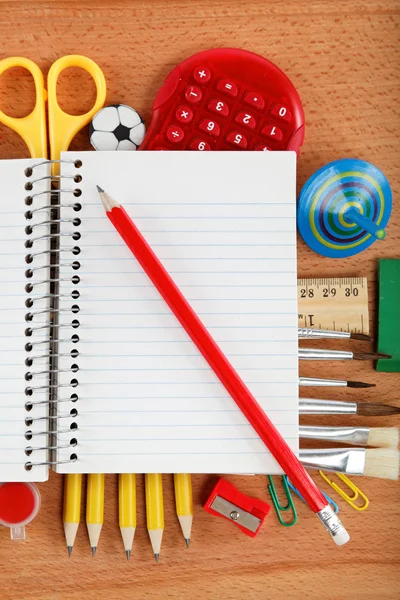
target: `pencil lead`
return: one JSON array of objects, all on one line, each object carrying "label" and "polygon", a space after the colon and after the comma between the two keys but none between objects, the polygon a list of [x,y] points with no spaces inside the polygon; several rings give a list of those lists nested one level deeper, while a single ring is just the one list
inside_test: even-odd
[{"label": "pencil lead", "polygon": [[373,341],[373,338],[368,335],[360,333],[351,333],[350,336],[353,339],[363,341]]},{"label": "pencil lead", "polygon": [[68,554],[69,558],[71,556],[73,548],[72,546],[67,546]]},{"label": "pencil lead", "polygon": [[99,193],[104,193],[104,188],[103,190],[100,186],[96,185],[97,189]]},{"label": "pencil lead", "polygon": [[94,546],[91,549],[91,553],[93,558],[94,557],[96,553],[97,548],[98,547]]},{"label": "pencil lead", "polygon": [[375,384],[368,383],[364,382],[352,381],[347,381],[347,387],[354,388],[365,388],[374,387],[377,385]]},{"label": "pencil lead", "polygon": [[364,416],[388,416],[400,413],[400,407],[376,403],[369,403],[361,402],[357,404],[357,414]]},{"label": "pencil lead", "polygon": [[159,561],[159,553],[156,553],[154,554],[156,563],[160,562]]},{"label": "pencil lead", "polygon": [[186,546],[188,549],[190,545],[190,538],[185,538]]},{"label": "pencil lead", "polygon": [[357,353],[353,353],[353,356],[354,360],[373,360],[384,359],[388,359],[392,358],[391,355],[383,353],[367,353],[359,352]]},{"label": "pencil lead", "polygon": [[125,551],[128,562],[130,559],[131,552],[129,549]]}]

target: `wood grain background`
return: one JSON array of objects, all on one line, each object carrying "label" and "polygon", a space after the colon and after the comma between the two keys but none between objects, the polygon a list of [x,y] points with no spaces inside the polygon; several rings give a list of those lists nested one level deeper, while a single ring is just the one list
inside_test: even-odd
[{"label": "wood grain background", "polygon": [[[370,312],[373,331],[376,326],[376,274],[378,258],[400,256],[399,81],[399,1],[378,0],[251,0],[180,0],[47,2],[0,0],[0,58],[21,54],[36,61],[46,73],[53,60],[67,53],[90,55],[103,69],[108,83],[108,102],[124,102],[135,107],[149,124],[152,101],[165,76],[178,63],[196,51],[221,46],[243,47],[270,58],[288,74],[301,95],[306,115],[306,137],[299,162],[298,187],[321,165],[336,158],[355,156],[373,162],[385,172],[394,190],[394,209],[385,240],[360,255],[341,262],[320,258],[299,242],[299,276],[367,275],[370,283]],[[255,541],[246,537],[232,525],[207,514],[201,507],[216,477],[194,476],[195,521],[191,549],[186,551],[174,511],[172,477],[164,476],[166,524],[160,564],[155,566],[145,528],[142,480],[139,485],[138,526],[131,563],[126,562],[117,525],[116,476],[107,476],[105,523],[96,557],[92,560],[85,528],[82,522],[72,557],[68,559],[64,543],[61,519],[62,478],[52,473],[49,482],[41,485],[42,507],[38,518],[29,526],[27,542],[11,543],[7,529],[0,530],[0,596],[2,600],[29,599],[179,599],[189,597],[193,600],[288,598],[339,600],[345,598],[379,600],[400,598],[399,544],[400,518],[398,484],[377,479],[357,480],[370,499],[370,509],[358,514],[341,502],[341,515],[353,538],[349,545],[337,549],[305,506],[298,502],[299,522],[294,528],[282,528],[272,513]],[[320,391],[319,397],[378,400],[399,403],[399,375],[376,373],[371,364],[329,364],[329,376],[375,381],[377,388],[360,393],[356,390]],[[13,71],[0,78],[0,107],[17,116],[26,114],[34,99],[31,81],[25,73]],[[91,105],[94,88],[83,73],[72,70],[61,79],[59,91],[63,107],[77,114]],[[13,133],[0,125],[0,159],[27,156],[25,144]],[[238,487],[249,494],[268,499],[266,477],[229,477]],[[330,418],[331,424],[393,425],[396,420],[353,418]],[[326,376],[327,367],[322,363],[301,364],[301,374]],[[75,138],[72,149],[89,149],[86,130]]]}]

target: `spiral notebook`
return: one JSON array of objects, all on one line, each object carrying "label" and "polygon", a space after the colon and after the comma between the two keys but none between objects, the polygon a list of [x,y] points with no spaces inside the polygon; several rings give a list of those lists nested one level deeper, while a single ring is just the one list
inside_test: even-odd
[{"label": "spiral notebook", "polygon": [[49,465],[61,473],[119,472],[282,473],[280,468],[253,430],[104,215],[96,189],[97,183],[122,203],[207,328],[294,451],[298,452],[298,361],[295,193],[295,154],[290,152],[245,153],[145,152],[67,153],[62,154],[60,191],[51,193],[48,163],[38,160],[0,161],[1,258],[1,306],[0,480],[46,480]]}]

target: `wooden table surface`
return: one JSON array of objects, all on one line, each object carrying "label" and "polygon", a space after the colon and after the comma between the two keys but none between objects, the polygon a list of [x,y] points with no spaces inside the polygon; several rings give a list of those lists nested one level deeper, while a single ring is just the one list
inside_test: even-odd
[{"label": "wooden table surface", "polygon": [[[335,158],[355,156],[372,162],[385,172],[394,190],[394,209],[385,240],[356,257],[339,262],[318,257],[299,240],[299,277],[368,275],[372,330],[376,329],[376,270],[379,257],[400,257],[399,80],[399,2],[382,0],[274,0],[180,0],[47,2],[0,0],[0,58],[16,55],[32,58],[46,72],[53,61],[64,54],[81,53],[95,59],[104,71],[108,86],[108,102],[123,102],[135,107],[149,124],[152,101],[165,76],[179,62],[197,51],[220,46],[242,47],[270,58],[288,74],[301,96],[306,114],[306,137],[299,161],[298,187],[319,167]],[[341,516],[353,539],[346,547],[337,548],[308,509],[298,501],[299,523],[293,528],[283,528],[272,513],[257,538],[251,541],[232,525],[209,515],[201,508],[216,477],[194,476],[195,519],[191,548],[186,551],[175,514],[171,476],[164,476],[166,523],[160,563],[155,565],[145,528],[143,481],[138,486],[138,525],[131,562],[126,562],[117,524],[116,476],[107,476],[105,522],[96,558],[91,558],[85,525],[81,523],[72,557],[67,557],[61,520],[62,478],[53,473],[47,483],[39,485],[43,500],[40,514],[28,528],[27,542],[11,542],[6,528],[0,530],[0,596],[2,600],[29,599],[159,599],[223,600],[273,598],[389,600],[400,597],[400,517],[398,483],[366,478],[356,480],[371,499],[366,513],[357,513],[340,501]],[[376,382],[377,388],[363,392],[355,390],[321,391],[318,396],[349,400],[368,399],[399,403],[399,375],[376,373],[370,363],[329,363],[329,375]],[[19,117],[34,104],[30,78],[16,72],[3,75],[0,81],[0,107]],[[75,113],[90,107],[94,89],[84,74],[73,71],[63,77],[59,90],[65,108]],[[12,132],[0,125],[0,159],[27,156],[25,144]],[[268,500],[266,477],[228,477],[245,492]],[[352,418],[331,418],[331,424],[399,425],[394,419]],[[326,375],[326,365],[322,363],[301,364],[302,375]],[[86,130],[73,141],[72,149],[90,149]]]}]

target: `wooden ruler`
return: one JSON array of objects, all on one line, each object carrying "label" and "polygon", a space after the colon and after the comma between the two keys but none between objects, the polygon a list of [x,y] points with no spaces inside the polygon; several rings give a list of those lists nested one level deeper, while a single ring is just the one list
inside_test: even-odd
[{"label": "wooden ruler", "polygon": [[299,309],[298,321],[299,327],[309,327],[369,334],[368,291],[367,278],[334,278],[312,279],[298,279],[298,303]]}]

